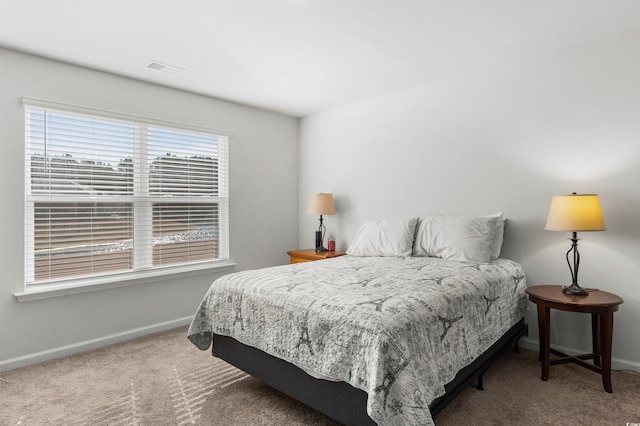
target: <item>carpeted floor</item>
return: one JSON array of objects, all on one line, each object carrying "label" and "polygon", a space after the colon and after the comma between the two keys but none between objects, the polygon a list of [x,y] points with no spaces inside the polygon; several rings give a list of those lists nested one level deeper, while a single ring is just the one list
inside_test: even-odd
[{"label": "carpeted floor", "polygon": [[[334,421],[278,392],[205,352],[198,351],[186,338],[186,328],[180,328],[93,351],[3,373],[0,382],[0,425],[331,425],[337,425]],[[569,364],[553,366],[549,382],[539,381],[540,368],[536,353],[524,350],[521,354],[508,353],[496,361],[485,375],[485,391],[478,391],[470,386],[435,419],[437,426],[467,425],[623,425],[640,422],[640,375],[624,372],[613,372],[613,394],[604,393],[599,375],[585,369]]]}]

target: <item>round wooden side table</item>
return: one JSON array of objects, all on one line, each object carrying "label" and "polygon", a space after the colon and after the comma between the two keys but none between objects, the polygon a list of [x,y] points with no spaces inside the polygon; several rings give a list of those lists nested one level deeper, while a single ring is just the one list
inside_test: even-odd
[{"label": "round wooden side table", "polygon": [[[526,291],[531,301],[537,305],[540,351],[539,357],[542,364],[541,380],[546,381],[549,376],[550,365],[572,362],[601,374],[605,392],[612,393],[611,378],[611,361],[613,326],[613,314],[623,302],[621,298],[614,294],[598,290],[590,290],[587,296],[566,295],[562,293],[562,285],[541,285],[527,288]],[[550,309],[591,314],[592,324],[592,353],[572,356],[565,354],[550,347]],[[550,360],[550,354],[557,355],[559,359]],[[584,361],[593,359],[593,364]]]}]

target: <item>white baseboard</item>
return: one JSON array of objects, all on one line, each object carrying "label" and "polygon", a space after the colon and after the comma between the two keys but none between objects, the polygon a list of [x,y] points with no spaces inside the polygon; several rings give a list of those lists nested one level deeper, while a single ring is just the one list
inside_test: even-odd
[{"label": "white baseboard", "polygon": [[[174,320],[139,328],[99,338],[51,349],[6,360],[0,361],[0,372],[6,371],[61,357],[92,350],[112,344],[130,340],[147,335],[183,326],[189,325],[192,319],[191,316]],[[640,363],[616,358],[612,358],[612,369],[617,370],[630,370],[640,373]],[[539,342],[528,337],[524,337],[519,340],[519,347],[537,352],[539,349]],[[585,352],[576,349],[556,346],[553,346],[557,349],[568,354],[579,354]]]},{"label": "white baseboard", "polygon": [[[612,370],[631,370],[640,373],[640,363],[612,357]],[[524,337],[519,340],[519,347],[537,352],[539,351],[539,340],[532,340],[528,337]],[[552,345],[553,348],[570,355],[582,354],[586,351],[560,346]]]},{"label": "white baseboard", "polygon": [[193,317],[190,316],[135,329],[99,338],[59,347],[18,357],[6,360],[0,360],[0,372],[6,371],[73,354],[90,351],[105,346],[112,344],[134,339],[139,337],[179,327],[189,325]]}]

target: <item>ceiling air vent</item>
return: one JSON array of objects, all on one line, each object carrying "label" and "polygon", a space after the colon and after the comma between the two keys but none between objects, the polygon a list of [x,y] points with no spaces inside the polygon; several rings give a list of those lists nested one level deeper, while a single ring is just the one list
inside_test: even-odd
[{"label": "ceiling air vent", "polygon": [[147,68],[165,73],[169,74],[174,75],[186,70],[185,68],[180,67],[163,63],[158,61],[152,60],[147,66]]}]

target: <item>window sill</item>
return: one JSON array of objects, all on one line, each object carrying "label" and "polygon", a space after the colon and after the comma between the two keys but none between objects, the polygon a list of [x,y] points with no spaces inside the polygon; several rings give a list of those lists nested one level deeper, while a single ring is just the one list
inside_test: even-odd
[{"label": "window sill", "polygon": [[130,272],[125,274],[111,275],[94,279],[76,280],[64,283],[59,282],[30,285],[28,290],[13,294],[19,302],[26,302],[90,292],[130,286],[145,283],[161,281],[184,277],[202,275],[214,272],[220,272],[233,269],[236,263],[229,261],[223,262],[207,263],[196,265],[181,266],[143,271]]}]

